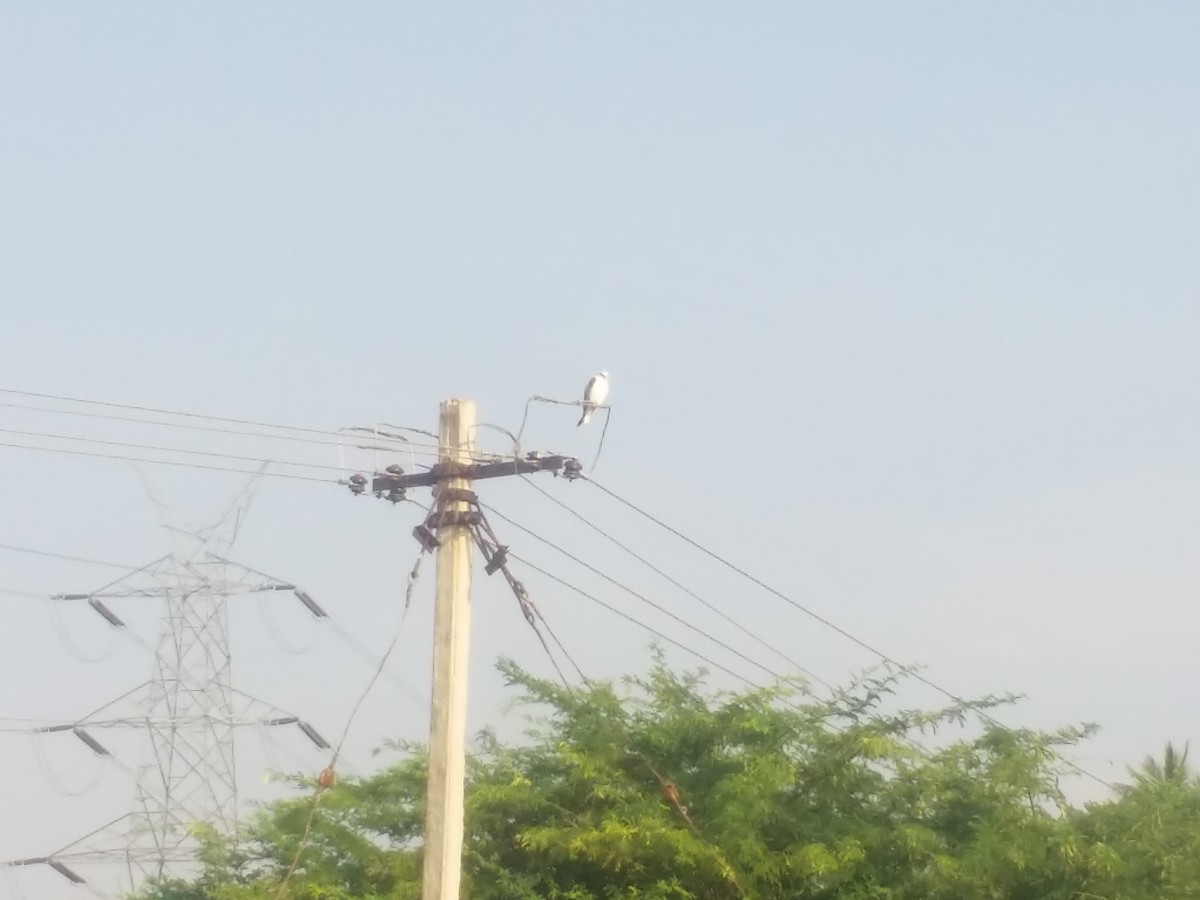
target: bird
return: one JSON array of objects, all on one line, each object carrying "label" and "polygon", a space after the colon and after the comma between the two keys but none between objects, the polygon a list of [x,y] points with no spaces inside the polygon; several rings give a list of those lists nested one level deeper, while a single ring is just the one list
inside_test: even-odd
[{"label": "bird", "polygon": [[586,386],[583,401],[583,412],[579,421],[577,427],[587,424],[596,408],[602,405],[608,396],[609,388],[608,371],[600,371],[597,375],[593,376]]},{"label": "bird", "polygon": [[660,788],[664,800],[670,805],[677,808],[680,806],[680,795],[677,786],[672,782],[664,782]]}]

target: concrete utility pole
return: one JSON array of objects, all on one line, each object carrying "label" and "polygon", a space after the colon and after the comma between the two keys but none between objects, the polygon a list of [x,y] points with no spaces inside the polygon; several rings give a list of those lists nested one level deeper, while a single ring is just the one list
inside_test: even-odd
[{"label": "concrete utility pole", "polygon": [[440,404],[439,461],[446,475],[434,489],[440,516],[437,530],[436,593],[433,657],[433,679],[422,900],[458,900],[460,893],[464,805],[465,749],[469,655],[472,534],[470,522],[470,479],[454,472],[469,473],[476,408],[471,400],[451,399]]},{"label": "concrete utility pole", "polygon": [[483,519],[473,483],[486,479],[551,471],[568,479],[578,478],[582,467],[576,458],[535,453],[478,463],[472,446],[477,414],[472,400],[450,399],[440,405],[439,461],[430,471],[407,474],[395,463],[369,480],[359,472],[345,482],[353,495],[371,494],[398,504],[412,487],[433,487],[435,504],[425,521],[412,532],[425,550],[437,553],[432,698],[422,900],[460,900],[463,837],[466,713],[469,657],[471,546],[478,542],[487,560],[486,573],[506,572],[506,548],[488,543],[479,532]]}]

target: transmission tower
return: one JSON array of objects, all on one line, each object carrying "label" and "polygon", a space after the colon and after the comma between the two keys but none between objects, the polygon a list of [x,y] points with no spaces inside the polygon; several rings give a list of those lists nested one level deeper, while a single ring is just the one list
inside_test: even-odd
[{"label": "transmission tower", "polygon": [[[202,562],[172,556],[167,562],[171,582],[160,589],[163,612],[151,679],[145,690],[143,723],[150,741],[149,756],[138,772],[130,847],[136,848],[147,837],[153,852],[146,875],[161,877],[170,873],[174,861],[186,856],[193,843],[193,824],[202,822],[223,834],[233,834],[237,826],[238,792],[234,736],[238,726],[298,724],[319,748],[329,747],[312,727],[233,689],[227,606],[232,597],[252,591],[296,590],[293,585],[272,580],[250,587],[244,582],[249,571],[208,553]],[[241,578],[230,580],[230,569],[240,569]]]},{"label": "transmission tower", "polygon": [[[72,881],[83,881],[73,864],[119,860],[127,867],[130,883],[190,874],[194,869],[198,823],[228,836],[237,832],[238,790],[234,735],[238,727],[296,725],[319,750],[331,746],[310,724],[234,688],[229,633],[228,601],[237,596],[266,591],[291,591],[318,619],[326,615],[310,596],[293,585],[270,577],[224,558],[245,509],[239,501],[217,524],[196,532],[168,526],[174,552],[95,590],[54,596],[52,601],[85,602],[114,628],[124,629],[131,638],[154,651],[151,680],[74,722],[40,728],[40,732],[71,732],[99,756],[114,759],[112,752],[93,732],[104,729],[143,729],[148,740],[147,754],[135,773],[133,812],[46,857],[13,861],[14,865],[46,864]],[[152,646],[129,630],[114,608],[125,598],[158,599],[164,604],[157,642]],[[237,514],[231,530],[224,526]]]}]

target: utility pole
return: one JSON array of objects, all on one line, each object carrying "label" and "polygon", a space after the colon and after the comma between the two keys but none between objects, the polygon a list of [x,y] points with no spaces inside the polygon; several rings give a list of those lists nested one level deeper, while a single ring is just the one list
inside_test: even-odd
[{"label": "utility pole", "polygon": [[[582,467],[576,458],[531,452],[521,457],[508,456],[497,461],[479,462],[473,448],[477,414],[473,400],[452,399],[441,402],[439,426],[439,462],[428,471],[406,474],[398,464],[389,465],[370,480],[359,472],[345,482],[354,496],[369,493],[398,505],[411,487],[432,487],[435,503],[426,520],[412,532],[426,551],[437,553],[432,695],[422,900],[459,900],[463,841],[466,723],[469,653],[471,559],[472,545],[478,542],[487,562],[486,574],[502,571],[511,579],[505,564],[507,549],[480,536],[483,515],[472,485],[479,480],[549,471],[570,480],[579,477]],[[531,615],[526,599],[521,606],[528,620]]]},{"label": "utility pole", "polygon": [[459,900],[463,835],[466,725],[470,626],[471,535],[471,479],[465,476],[471,465],[475,411],[473,400],[453,399],[441,403],[439,427],[439,462],[445,475],[434,489],[438,510],[436,580],[432,695],[422,900]]}]

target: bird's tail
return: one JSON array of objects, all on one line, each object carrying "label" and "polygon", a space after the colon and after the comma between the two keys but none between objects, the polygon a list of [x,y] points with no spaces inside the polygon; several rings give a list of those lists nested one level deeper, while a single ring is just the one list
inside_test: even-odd
[{"label": "bird's tail", "polygon": [[584,410],[578,423],[577,422],[577,427],[584,425],[588,423],[591,417],[593,410],[589,408]]}]

